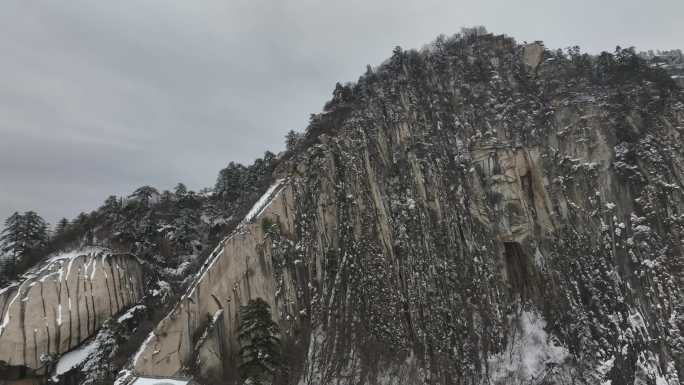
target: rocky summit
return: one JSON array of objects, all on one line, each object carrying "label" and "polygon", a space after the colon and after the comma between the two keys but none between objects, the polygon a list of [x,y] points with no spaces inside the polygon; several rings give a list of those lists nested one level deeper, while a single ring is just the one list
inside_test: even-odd
[{"label": "rocky summit", "polygon": [[[601,384],[674,385],[684,381],[684,96],[675,74],[628,48],[598,55],[549,49],[540,42],[521,44],[508,37],[469,30],[449,38],[441,37],[419,51],[396,48],[388,61],[368,70],[354,83],[337,85],[323,112],[313,115],[305,132],[288,137],[288,148],[259,179],[261,197],[248,198],[250,210],[234,210],[239,219],[226,226],[224,236],[174,289],[177,293],[160,316],[134,316],[125,310],[153,296],[154,264],[125,257],[83,257],[65,262],[1,294],[0,361],[37,369],[36,352],[61,354],[90,337],[102,339],[101,320],[114,315],[135,345],[84,358],[84,365],[125,357],[98,378],[86,378],[86,384],[116,378],[116,384],[130,384],[142,377],[191,378],[202,384],[465,384]],[[65,309],[65,299],[85,297],[77,309],[57,319],[48,310],[35,317],[36,331],[23,319],[24,297],[44,302],[34,309]],[[67,288],[71,294],[40,294],[48,284]],[[77,337],[58,324],[81,322]],[[261,308],[270,309],[270,319],[252,323]],[[255,339],[260,324],[273,335]],[[49,381],[68,381],[69,373]],[[267,349],[268,341],[277,347],[277,354]],[[98,242],[112,246],[105,235]],[[261,352],[250,361],[252,349]],[[258,359],[264,375],[255,370]],[[53,330],[59,335],[42,337]]]}]

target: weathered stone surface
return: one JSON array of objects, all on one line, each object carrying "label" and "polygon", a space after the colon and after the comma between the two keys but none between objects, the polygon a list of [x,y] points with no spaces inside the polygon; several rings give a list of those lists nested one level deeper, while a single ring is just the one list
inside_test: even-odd
[{"label": "weathered stone surface", "polygon": [[94,249],[86,251],[58,255],[29,272],[19,284],[4,288],[0,294],[0,361],[9,366],[23,366],[34,370],[44,367],[41,357],[45,355],[57,356],[70,350],[94,334],[105,320],[137,302],[142,297],[142,268],[136,259],[128,255],[113,255],[104,249]]},{"label": "weathered stone surface", "polygon": [[533,69],[536,69],[543,60],[544,48],[543,44],[537,42],[525,45],[523,51],[523,59],[524,63]]},{"label": "weathered stone surface", "polygon": [[[269,301],[272,307],[277,308],[275,296],[276,287],[271,259],[270,248],[261,223],[262,219],[268,217],[279,223],[283,230],[292,232],[294,216],[292,191],[287,183],[276,188],[268,205],[249,222],[243,225],[222,243],[198,274],[198,278],[168,316],[163,319],[146,341],[134,358],[134,370],[141,375],[174,375],[179,373],[182,368],[192,365],[196,351],[193,336],[205,328],[210,319],[219,311],[223,311],[219,321],[223,323],[224,341],[207,340],[214,346],[213,352],[225,350],[228,355],[223,360],[230,360],[239,348],[237,337],[238,316],[239,306],[245,304],[252,298],[260,297]],[[216,367],[214,371],[220,371],[221,367]],[[204,363],[206,371],[211,371]]]},{"label": "weathered stone surface", "polygon": [[[381,71],[367,74],[352,91],[354,101],[339,100],[309,126],[311,145],[282,168],[288,179],[280,185],[263,211],[224,242],[177,307],[158,326],[134,359],[135,372],[147,375],[173,375],[193,365],[196,338],[213,315],[223,308],[225,337],[210,344],[225,346],[224,364],[235,362],[238,306],[257,296],[269,301],[285,336],[306,348],[298,366],[290,367],[292,384],[484,384],[571,383],[663,383],[677,384],[684,370],[683,312],[684,150],[680,139],[684,131],[684,104],[679,97],[641,77],[645,69],[609,82],[591,77],[601,69],[581,73],[567,57],[542,62],[543,50],[519,46],[504,37],[474,37],[435,48],[435,52],[408,54],[397,51]],[[279,225],[266,232],[264,218]]]}]

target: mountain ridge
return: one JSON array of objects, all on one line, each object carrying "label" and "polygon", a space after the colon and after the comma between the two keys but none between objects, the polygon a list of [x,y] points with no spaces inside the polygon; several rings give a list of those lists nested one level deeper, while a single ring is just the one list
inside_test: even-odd
[{"label": "mountain ridge", "polygon": [[[480,33],[468,33],[451,38],[439,38],[427,49],[413,52],[395,48],[392,57],[353,84],[337,85],[322,113],[313,115],[305,133],[287,138],[289,150],[263,174],[258,191],[267,191],[266,182],[286,178],[268,203],[251,219],[231,218],[233,236],[219,242],[218,253],[199,266],[190,286],[202,289],[187,291],[137,352],[128,373],[164,375],[192,374],[208,382],[238,382],[238,306],[257,296],[271,304],[273,319],[281,325],[287,369],[277,373],[275,383],[324,384],[444,384],[639,383],[678,384],[683,373],[682,307],[683,161],[684,104],[681,90],[663,69],[651,66],[631,49],[591,57],[576,50],[550,51],[538,43],[520,45],[509,37]],[[237,165],[222,172],[227,194],[234,194],[242,172]],[[258,200],[254,193],[240,203]]]},{"label": "mountain ridge", "polygon": [[[275,275],[257,272],[257,282],[286,278],[284,290],[276,289],[272,302],[282,329],[307,335],[298,341],[309,349],[298,374],[284,383],[507,383],[509,377],[526,383],[576,381],[589,383],[655,381],[677,383],[676,311],[662,316],[671,326],[657,320],[665,302],[670,310],[681,295],[673,279],[680,279],[681,171],[681,95],[669,76],[648,67],[627,49],[595,58],[575,52],[555,54],[536,45],[518,46],[509,38],[488,35],[444,41],[445,57],[459,64],[440,61],[438,50],[424,53],[397,51],[384,67],[347,86],[338,85],[324,113],[313,117],[300,150],[286,164],[294,199],[295,228],[276,226],[283,234],[254,235],[255,251],[269,249]],[[550,333],[567,351],[562,362],[552,362],[540,373],[517,367],[499,376],[486,359],[515,346],[509,337],[525,330],[510,316],[528,311],[543,317]],[[283,321],[289,310],[278,303],[296,303],[307,314],[296,328]],[[673,204],[655,203],[653,189],[662,189]],[[667,287],[649,287],[641,279],[669,282]],[[458,304],[454,309],[429,315],[425,312]],[[223,258],[230,260],[242,254],[227,251]],[[656,209],[670,213],[662,218],[651,210]],[[654,294],[632,290],[632,284]],[[155,346],[173,347],[160,339]],[[455,309],[468,309],[464,319]],[[169,371],[183,370],[182,361]],[[467,271],[459,273],[455,260]],[[278,214],[268,220],[277,224]]]}]

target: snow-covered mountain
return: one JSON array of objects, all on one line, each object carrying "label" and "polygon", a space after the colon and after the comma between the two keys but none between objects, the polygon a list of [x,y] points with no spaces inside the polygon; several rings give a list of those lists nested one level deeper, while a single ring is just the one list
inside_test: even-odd
[{"label": "snow-covered mountain", "polygon": [[[198,234],[193,239],[204,248],[191,258],[173,258],[174,252],[161,253],[168,238],[145,235],[150,226],[137,226],[124,238],[126,227],[118,226],[123,208],[106,212],[107,224],[91,235],[103,241],[113,235],[143,250],[144,297],[130,311],[117,314],[61,366],[74,370],[50,370],[56,381],[131,383],[136,377],[192,377],[201,383],[249,383],[259,376],[245,362],[246,340],[250,300],[264,299],[279,330],[280,362],[261,366],[274,384],[679,384],[684,375],[684,110],[684,94],[669,72],[627,49],[592,57],[577,50],[551,51],[540,43],[518,44],[513,39],[473,30],[450,38],[440,38],[419,52],[396,48],[385,64],[368,70],[355,84],[338,85],[322,113],[313,115],[305,134],[288,136],[288,152],[250,173],[235,163],[222,171],[218,191],[198,204],[162,212],[152,208],[174,200],[132,200],[145,223],[164,221],[157,234],[181,228],[175,217],[204,211],[193,230],[212,231],[209,212],[219,209],[215,194],[234,203],[223,207],[221,240],[211,249],[208,235]],[[250,193],[241,195],[240,183],[250,180]],[[186,254],[193,250],[182,242],[173,245]]]}]

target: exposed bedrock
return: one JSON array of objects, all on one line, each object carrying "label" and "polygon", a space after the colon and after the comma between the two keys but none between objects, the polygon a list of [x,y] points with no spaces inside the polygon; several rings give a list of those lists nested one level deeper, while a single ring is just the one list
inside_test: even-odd
[{"label": "exposed bedrock", "polygon": [[[182,368],[190,366],[198,355],[202,358],[201,370],[219,376],[223,375],[224,362],[230,359],[238,351],[237,328],[239,306],[252,298],[260,297],[270,301],[273,308],[277,308],[275,294],[276,289],[270,243],[266,240],[261,220],[266,217],[277,219],[284,230],[294,230],[294,198],[289,184],[278,183],[269,194],[270,199],[263,211],[258,210],[251,223],[246,223],[237,231],[222,242],[198,273],[196,280],[169,315],[163,319],[146,341],[134,358],[135,372],[147,375],[173,375],[179,373]],[[297,303],[282,303],[283,307],[294,309]],[[206,334],[203,338],[197,339],[201,334]],[[198,339],[205,343],[197,345]]]},{"label": "exposed bedrock", "polygon": [[143,293],[142,268],[133,256],[112,254],[103,248],[57,255],[26,274],[20,283],[4,288],[0,294],[0,361],[7,366],[22,366],[31,370],[44,369],[45,358],[49,356],[56,357],[72,349],[93,335],[105,320],[139,301]]},{"label": "exposed bedrock", "polygon": [[[172,375],[190,368],[207,377],[229,377],[235,375],[237,310],[251,298],[261,297],[269,302],[293,353],[287,382],[307,384],[412,384],[605,383],[635,383],[638,378],[677,384],[684,368],[682,286],[684,206],[684,160],[681,137],[684,132],[684,105],[677,99],[656,98],[650,83],[626,83],[619,93],[613,86],[582,83],[549,86],[560,71],[543,50],[517,46],[506,38],[492,37],[480,46],[466,45],[440,63],[435,50],[417,70],[410,55],[396,53],[379,75],[367,74],[354,89],[354,100],[338,100],[328,112],[314,119],[310,131],[319,130],[318,141],[289,161],[279,174],[283,179],[267,195],[264,206],[217,249],[179,304],[155,329],[133,360],[136,373],[150,375]],[[460,70],[479,62],[494,73],[487,81],[474,81]],[[640,107],[653,97],[657,112],[650,115]]]}]

